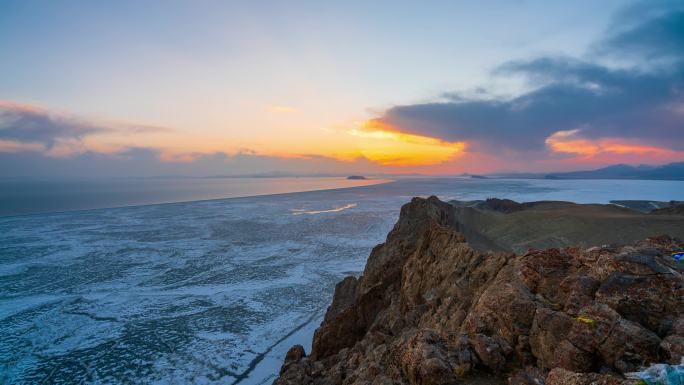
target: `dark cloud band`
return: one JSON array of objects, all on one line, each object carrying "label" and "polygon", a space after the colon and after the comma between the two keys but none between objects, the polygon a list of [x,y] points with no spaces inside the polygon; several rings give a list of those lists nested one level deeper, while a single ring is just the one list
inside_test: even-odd
[{"label": "dark cloud band", "polygon": [[[595,55],[595,61],[561,57],[542,57],[525,61],[508,62],[494,72],[501,76],[524,76],[533,90],[511,99],[493,99],[481,100],[458,97],[439,102],[397,106],[388,110],[378,120],[399,130],[448,140],[469,142],[472,149],[483,151],[538,151],[544,149],[546,138],[558,131],[577,130],[582,137],[592,139],[612,137],[634,139],[676,150],[684,150],[684,10],[680,4],[665,2],[653,5],[658,11],[641,13],[651,17],[634,22],[632,13],[624,12],[620,17],[627,19],[623,24],[616,20],[615,27],[594,47],[602,56]],[[620,60],[627,56],[637,57],[633,65],[620,68],[598,64],[597,60],[609,58]]]}]

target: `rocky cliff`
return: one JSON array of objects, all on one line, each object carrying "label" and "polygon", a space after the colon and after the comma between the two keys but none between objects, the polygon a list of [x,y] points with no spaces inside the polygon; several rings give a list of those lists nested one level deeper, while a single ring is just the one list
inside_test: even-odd
[{"label": "rocky cliff", "polygon": [[684,351],[684,263],[674,261],[669,254],[683,248],[679,242],[667,236],[654,237],[623,247],[565,248],[528,251],[518,255],[511,252],[482,252],[472,249],[457,229],[459,225],[453,206],[432,197],[427,199],[415,198],[402,208],[400,218],[384,244],[374,247],[361,278],[348,277],[337,285],[332,303],[321,326],[315,333],[312,352],[308,357],[300,345],[290,349],[276,384],[541,384],[631,384],[621,375],[653,362],[678,363]]}]

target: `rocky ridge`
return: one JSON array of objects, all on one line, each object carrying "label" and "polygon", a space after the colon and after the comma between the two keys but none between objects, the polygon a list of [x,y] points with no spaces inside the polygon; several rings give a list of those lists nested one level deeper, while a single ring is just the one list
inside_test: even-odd
[{"label": "rocky ridge", "polygon": [[427,385],[450,384],[632,384],[622,375],[654,362],[679,363],[684,352],[684,264],[670,259],[670,253],[682,249],[683,244],[668,236],[654,237],[625,246],[613,247],[534,249],[518,255],[511,252],[481,252],[470,247],[458,229],[454,207],[431,196],[427,199],[415,198],[401,209],[400,218],[384,243],[373,248],[361,278],[348,277],[337,285],[332,303],[320,328],[315,332],[312,353],[307,356],[302,346],[295,346],[288,353],[276,384],[416,384]]}]

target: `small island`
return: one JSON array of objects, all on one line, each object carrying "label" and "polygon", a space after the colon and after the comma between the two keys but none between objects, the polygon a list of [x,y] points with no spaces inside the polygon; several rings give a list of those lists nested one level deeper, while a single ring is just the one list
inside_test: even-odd
[{"label": "small island", "polygon": [[346,178],[348,180],[366,180],[367,178],[365,176],[359,175],[351,175]]}]

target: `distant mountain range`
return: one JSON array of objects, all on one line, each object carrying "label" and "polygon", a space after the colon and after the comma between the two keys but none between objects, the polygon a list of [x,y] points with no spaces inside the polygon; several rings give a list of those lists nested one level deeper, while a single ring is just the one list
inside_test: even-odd
[{"label": "distant mountain range", "polygon": [[323,172],[317,173],[298,173],[275,171],[261,173],[201,176],[173,175],[163,175],[152,177],[161,179],[186,178],[212,179],[231,178],[285,178],[308,177],[338,177],[350,179],[362,179],[370,177],[392,179],[417,177],[418,178],[446,178],[495,179],[501,178],[520,179],[631,179],[654,180],[684,180],[684,162],[677,162],[658,166],[617,164],[593,170],[565,172],[540,173],[530,172],[508,173],[476,174],[467,173],[447,175],[432,175],[417,173],[404,173],[400,174],[384,173],[377,173],[361,177],[362,174],[327,173]]},{"label": "distant mountain range", "polygon": [[637,166],[622,164],[613,165],[594,170],[567,172],[543,173],[502,173],[489,175],[493,178],[536,179],[625,179],[658,180],[684,180],[684,162],[678,162],[658,166],[642,165]]},{"label": "distant mountain range", "polygon": [[614,165],[594,170],[570,172],[554,173],[546,174],[543,178],[552,179],[631,179],[654,180],[684,180],[684,162],[679,162],[656,166],[643,165],[635,166],[623,164]]}]

